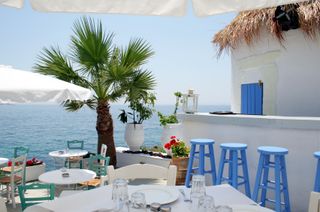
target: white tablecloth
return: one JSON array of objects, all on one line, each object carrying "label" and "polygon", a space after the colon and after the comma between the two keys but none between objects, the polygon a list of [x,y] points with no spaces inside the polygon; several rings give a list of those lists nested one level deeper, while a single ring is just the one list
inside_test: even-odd
[{"label": "white tablecloth", "polygon": [[49,156],[53,157],[62,158],[76,157],[80,157],[85,155],[89,153],[88,152],[87,150],[82,150],[73,149],[69,150],[63,150],[53,151],[49,153]]},{"label": "white tablecloth", "polygon": [[[25,212],[55,211],[72,212],[91,212],[99,209],[106,208],[110,208],[112,204],[111,198],[112,192],[112,188],[109,186],[104,186],[99,188],[60,198],[50,202],[41,203],[41,204],[29,207]],[[215,205],[251,205],[256,203],[232,187],[228,185],[219,185],[217,186],[210,186],[206,188],[207,194],[214,197]],[[181,193],[178,200],[170,204],[173,212],[180,212],[189,211],[190,203],[184,202]]]},{"label": "white tablecloth", "polygon": [[96,173],[90,170],[82,169],[66,169],[66,172],[63,173],[69,173],[69,177],[64,177],[62,176],[62,172],[61,170],[57,170],[46,172],[40,175],[39,177],[39,181],[46,183],[51,183],[61,185],[65,185],[81,183],[87,181],[88,181],[96,177]]}]

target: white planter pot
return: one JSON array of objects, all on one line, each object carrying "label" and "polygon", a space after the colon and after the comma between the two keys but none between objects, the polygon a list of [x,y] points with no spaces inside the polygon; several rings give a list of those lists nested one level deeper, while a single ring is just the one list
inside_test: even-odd
[{"label": "white planter pot", "polygon": [[163,145],[169,141],[171,136],[175,136],[180,139],[184,138],[183,137],[182,129],[182,125],[181,123],[178,123],[174,124],[168,124],[165,126],[163,128],[161,139],[161,141]]},{"label": "white planter pot", "polygon": [[26,182],[38,180],[38,177],[45,172],[45,170],[46,164],[44,163],[40,165],[30,166],[26,167]]},{"label": "white planter pot", "polygon": [[125,140],[131,151],[136,151],[140,150],[140,146],[144,143],[144,129],[142,124],[126,124],[125,133]]}]

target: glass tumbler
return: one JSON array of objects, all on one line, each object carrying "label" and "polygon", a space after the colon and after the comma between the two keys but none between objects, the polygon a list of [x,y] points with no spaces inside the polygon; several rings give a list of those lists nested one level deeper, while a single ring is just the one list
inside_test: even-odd
[{"label": "glass tumbler", "polygon": [[197,211],[199,207],[199,202],[200,198],[204,197],[205,195],[205,179],[204,175],[193,175],[192,180],[191,187],[191,191],[190,196],[192,203],[192,211]]},{"label": "glass tumbler", "polygon": [[116,179],[113,181],[112,198],[113,201],[115,205],[114,211],[129,211],[128,208],[128,191],[127,180],[123,179]]},{"label": "glass tumbler", "polygon": [[202,197],[199,200],[199,212],[216,212],[215,207],[214,198],[212,196],[206,195]]},{"label": "glass tumbler", "polygon": [[140,192],[135,192],[131,194],[130,211],[131,212],[147,212],[146,201],[144,193]]}]

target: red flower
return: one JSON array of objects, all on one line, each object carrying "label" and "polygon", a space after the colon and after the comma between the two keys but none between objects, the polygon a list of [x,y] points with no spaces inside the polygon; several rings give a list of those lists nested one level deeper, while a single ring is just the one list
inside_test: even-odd
[{"label": "red flower", "polygon": [[12,161],[9,161],[8,164],[9,167],[12,166]]},{"label": "red flower", "polygon": [[170,139],[176,139],[176,136],[171,136]]},{"label": "red flower", "polygon": [[168,149],[169,151],[171,147],[171,144],[170,143],[166,143],[164,146],[164,148]]},{"label": "red flower", "polygon": [[26,163],[27,166],[32,166],[33,165],[33,161],[32,160],[28,160]]},{"label": "red flower", "polygon": [[170,141],[170,145],[174,145],[178,142],[174,139]]}]

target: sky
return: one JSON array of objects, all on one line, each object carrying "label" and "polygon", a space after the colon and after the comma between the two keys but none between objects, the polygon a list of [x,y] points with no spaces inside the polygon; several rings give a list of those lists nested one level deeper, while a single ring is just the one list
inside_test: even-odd
[{"label": "sky", "polygon": [[115,45],[124,46],[133,38],[142,38],[150,44],[155,53],[146,66],[155,76],[157,83],[155,91],[158,105],[165,104],[174,104],[175,99],[172,93],[179,91],[186,93],[188,89],[194,89],[199,96],[199,105],[230,105],[230,85],[231,79],[230,75],[231,69],[230,58],[229,54],[223,54],[220,58],[216,57],[217,48],[210,42],[215,33],[222,29],[235,17],[235,13],[204,17],[195,17],[189,4],[188,15],[180,17],[152,16],[137,16],[113,14],[86,14],[64,13],[44,13],[33,11],[28,2],[26,2],[23,9],[17,9],[5,7],[0,7],[0,65],[8,65],[21,70],[31,71],[43,47],[59,46],[64,52],[68,52],[73,23],[78,19],[85,15],[101,20],[106,31],[115,33]]}]

